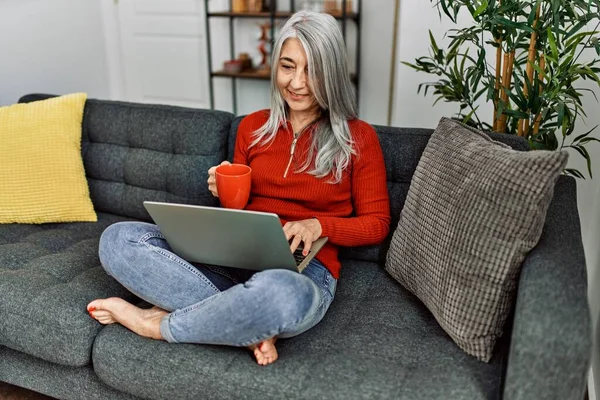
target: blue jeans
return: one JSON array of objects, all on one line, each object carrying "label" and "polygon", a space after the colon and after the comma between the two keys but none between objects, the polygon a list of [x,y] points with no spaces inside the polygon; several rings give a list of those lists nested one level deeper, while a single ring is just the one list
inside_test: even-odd
[{"label": "blue jeans", "polygon": [[275,336],[282,338],[292,337],[306,331],[317,324],[324,316],[334,297],[337,281],[316,258],[300,273],[282,269],[267,270],[259,272],[249,270],[190,263],[174,254],[157,226],[140,222],[121,222],[108,227],[101,236],[99,247],[100,259],[105,271],[139,298],[170,312],[161,320],[160,329],[163,338],[169,342],[216,344],[236,346],[247,346]]}]

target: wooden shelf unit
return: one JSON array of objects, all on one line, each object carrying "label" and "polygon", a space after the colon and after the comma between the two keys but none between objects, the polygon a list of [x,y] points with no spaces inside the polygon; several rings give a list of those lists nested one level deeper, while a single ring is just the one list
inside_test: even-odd
[{"label": "wooden shelf unit", "polygon": [[[223,78],[232,79],[232,93],[233,113],[237,115],[237,90],[236,83],[237,79],[270,80],[270,72],[252,70],[235,73],[222,70],[213,71],[212,66],[212,60],[210,20],[214,18],[229,18],[229,42],[230,58],[234,60],[236,52],[234,44],[234,19],[269,19],[271,24],[270,34],[271,40],[271,48],[274,43],[274,39],[276,20],[284,20],[290,17],[297,11],[295,6],[296,0],[290,1],[291,11],[280,11],[275,8],[277,2],[273,0],[270,2],[271,10],[260,12],[235,12],[229,11],[209,12],[209,0],[205,0],[207,51],[207,58],[209,70],[209,89],[211,109],[214,109],[214,78]],[[341,28],[343,37],[347,44],[346,26],[348,21],[354,21],[356,28],[356,57],[355,64],[356,72],[351,74],[351,80],[355,85],[357,101],[359,96],[360,61],[361,47],[360,38],[361,22],[362,0],[354,0],[357,4],[357,12],[346,12],[346,0],[341,0],[342,12],[329,13],[341,22]],[[229,10],[233,9],[231,0],[229,0]]]},{"label": "wooden shelf unit", "polygon": [[270,71],[266,71],[252,70],[237,72],[230,72],[223,70],[218,71],[213,71],[211,74],[212,77],[221,77],[240,78],[262,80],[270,80]]}]

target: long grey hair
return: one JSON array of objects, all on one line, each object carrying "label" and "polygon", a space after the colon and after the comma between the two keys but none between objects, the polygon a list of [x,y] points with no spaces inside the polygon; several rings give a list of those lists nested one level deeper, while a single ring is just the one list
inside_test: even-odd
[{"label": "long grey hair", "polygon": [[269,120],[254,133],[254,139],[250,146],[269,144],[274,138],[280,126],[285,123],[288,112],[288,107],[277,86],[277,72],[282,46],[289,38],[297,38],[302,45],[307,57],[309,86],[321,110],[321,118],[315,128],[307,158],[304,163],[297,172],[306,171],[310,166],[314,157],[314,169],[307,172],[321,179],[332,174],[331,183],[339,183],[342,178],[342,172],[349,164],[354,151],[352,138],[347,121],[356,118],[355,96],[349,76],[345,44],[342,35],[335,18],[327,14],[307,11],[301,11],[294,14],[285,24],[281,30],[273,48],[271,64],[271,110]]}]

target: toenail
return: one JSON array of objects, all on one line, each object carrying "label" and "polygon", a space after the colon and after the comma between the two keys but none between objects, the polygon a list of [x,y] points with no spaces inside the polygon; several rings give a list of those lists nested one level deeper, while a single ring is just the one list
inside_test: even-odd
[{"label": "toenail", "polygon": [[96,309],[96,307],[94,306],[92,306],[88,308],[88,310],[89,312],[97,310]]}]

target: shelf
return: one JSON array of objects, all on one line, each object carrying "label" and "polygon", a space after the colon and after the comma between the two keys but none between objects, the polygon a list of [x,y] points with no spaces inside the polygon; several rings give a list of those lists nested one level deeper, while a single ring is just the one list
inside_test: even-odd
[{"label": "shelf", "polygon": [[[218,77],[241,78],[247,79],[266,80],[270,80],[270,69],[268,72],[262,71],[252,70],[235,73],[229,72],[222,70],[219,71],[215,71],[211,73],[211,77]],[[350,78],[353,83],[358,83],[357,77],[355,73],[350,74]]]},{"label": "shelf", "polygon": [[[208,13],[208,17],[224,17],[247,18],[271,18],[271,12],[211,12],[213,13]],[[294,14],[291,12],[281,12],[279,11],[274,13],[274,18],[279,19],[285,19],[290,17]],[[344,16],[348,19],[358,20],[358,14],[354,13],[348,13]],[[336,13],[329,13],[337,19],[342,19],[342,15],[341,11]]]},{"label": "shelf", "polygon": [[225,77],[242,78],[249,79],[266,80],[270,80],[270,71],[260,71],[254,70],[244,71],[237,73],[228,72],[223,70],[218,71],[211,72],[211,76],[216,77]]}]

